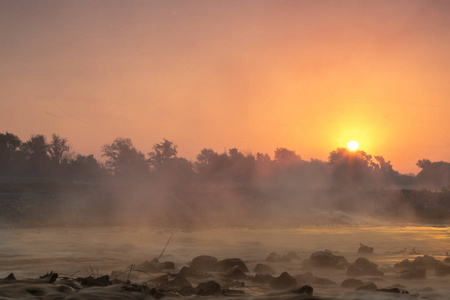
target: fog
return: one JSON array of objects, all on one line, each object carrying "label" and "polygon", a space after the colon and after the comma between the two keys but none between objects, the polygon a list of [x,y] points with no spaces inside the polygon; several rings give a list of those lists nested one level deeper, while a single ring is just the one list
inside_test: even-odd
[{"label": "fog", "polygon": [[55,299],[140,299],[192,297],[251,297],[257,299],[385,299],[409,298],[446,299],[449,292],[447,282],[450,275],[449,187],[450,163],[419,159],[416,165],[422,170],[417,174],[401,174],[382,156],[373,156],[363,151],[341,148],[331,151],[327,162],[316,159],[305,160],[293,150],[277,147],[273,156],[265,153],[245,153],[234,147],[221,153],[209,148],[202,149],[194,162],[179,156],[175,142],[164,139],[145,154],[134,147],[130,139],[118,138],[102,147],[104,164],[94,157],[72,153],[66,139],[54,134],[48,143],[45,136],[36,135],[24,142],[12,133],[0,134],[0,162],[2,166],[0,182],[0,279],[0,296],[4,299],[26,298]]}]

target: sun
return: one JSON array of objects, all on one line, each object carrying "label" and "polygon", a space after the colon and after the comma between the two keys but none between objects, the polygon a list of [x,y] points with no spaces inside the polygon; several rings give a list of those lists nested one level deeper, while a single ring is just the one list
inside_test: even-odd
[{"label": "sun", "polygon": [[348,142],[347,146],[349,150],[353,151],[359,148],[359,143],[356,141],[352,141]]}]

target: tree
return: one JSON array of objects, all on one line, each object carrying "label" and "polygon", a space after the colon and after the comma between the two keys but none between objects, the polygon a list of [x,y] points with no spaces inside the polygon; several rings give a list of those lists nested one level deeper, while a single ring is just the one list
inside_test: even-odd
[{"label": "tree", "polygon": [[71,176],[77,179],[91,180],[102,176],[104,172],[101,166],[94,157],[93,155],[87,155],[87,156],[78,154],[76,158],[70,161],[71,171]]},{"label": "tree", "polygon": [[301,157],[294,152],[296,151],[289,150],[285,148],[277,148],[274,155],[274,161],[281,164],[289,164],[301,161]]},{"label": "tree", "polygon": [[49,145],[47,144],[44,135],[32,135],[29,141],[26,142],[21,145],[21,152],[23,153],[26,165],[27,173],[31,175],[40,175],[38,176],[48,175],[50,168],[50,158],[48,154]]},{"label": "tree", "polygon": [[450,184],[450,163],[442,161],[432,162],[428,159],[423,159],[418,161],[416,165],[421,169],[417,176],[420,184],[425,187],[439,190],[445,186]]},{"label": "tree", "polygon": [[177,154],[177,146],[173,144],[173,142],[163,138],[163,142],[155,144],[154,143],[153,150],[153,151],[148,154],[149,156],[148,162],[153,168],[158,169],[165,165],[171,158],[175,158]]},{"label": "tree", "polygon": [[52,140],[48,146],[48,151],[50,158],[50,159],[55,165],[59,165],[66,164],[68,163],[70,158],[71,158],[70,150],[70,146],[68,144],[67,139],[61,137],[55,134],[52,135]]},{"label": "tree", "polygon": [[0,174],[5,175],[10,175],[16,172],[15,168],[17,168],[19,151],[22,142],[20,140],[16,135],[7,132],[4,134],[0,133]]},{"label": "tree", "polygon": [[121,138],[116,138],[111,145],[104,145],[102,148],[102,156],[107,158],[106,163],[107,168],[113,175],[122,176],[131,176],[131,177],[144,175],[148,173],[148,167],[147,162],[143,153],[137,150],[132,144],[131,139]]},{"label": "tree", "polygon": [[367,154],[363,151],[359,150],[355,151],[351,151],[345,148],[339,148],[336,150],[331,152],[329,156],[329,164],[332,170],[331,171],[332,180],[335,185],[343,187],[362,187],[370,183],[370,178],[373,174],[371,173],[376,169],[375,164],[372,160],[372,156]]}]

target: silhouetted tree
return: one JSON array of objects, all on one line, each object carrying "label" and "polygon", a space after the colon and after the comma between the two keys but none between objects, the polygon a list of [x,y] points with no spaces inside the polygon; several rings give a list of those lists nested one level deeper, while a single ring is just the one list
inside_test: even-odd
[{"label": "silhouetted tree", "polygon": [[34,175],[43,176],[49,174],[50,166],[50,158],[48,154],[49,145],[47,144],[44,135],[33,135],[30,140],[26,142],[21,145],[21,151],[24,157],[26,165],[27,175]]},{"label": "silhouetted tree", "polygon": [[16,173],[19,162],[19,152],[21,144],[21,140],[15,135],[7,132],[4,134],[0,133],[0,175],[12,175]]},{"label": "silhouetted tree", "polygon": [[289,150],[285,148],[277,148],[274,155],[274,159],[277,163],[284,164],[290,164],[301,161],[301,157],[294,152],[296,151]]},{"label": "silhouetted tree", "polygon": [[141,176],[148,173],[148,166],[144,154],[136,149],[132,144],[131,139],[120,138],[116,138],[111,145],[103,145],[102,150],[103,153],[102,156],[107,158],[106,162],[106,166],[110,172],[114,175],[133,177],[136,176]]},{"label": "silhouetted tree", "polygon": [[71,177],[76,179],[89,180],[100,178],[104,175],[104,171],[102,167],[94,157],[92,154],[87,156],[78,154],[76,158],[70,161],[71,171]]},{"label": "silhouetted tree", "polygon": [[70,147],[68,143],[66,138],[62,138],[59,136],[55,134],[52,135],[52,140],[48,146],[48,151],[50,158],[50,159],[54,164],[59,165],[66,164],[68,163],[71,156],[70,151]]},{"label": "silhouetted tree", "polygon": [[165,164],[172,158],[176,157],[177,153],[177,146],[172,143],[174,142],[163,139],[163,142],[155,144],[154,144],[152,152],[148,153],[149,157],[149,165],[156,169],[160,168]]},{"label": "silhouetted tree", "polygon": [[420,185],[424,187],[435,189],[441,189],[445,186],[450,184],[450,163],[442,161],[432,162],[428,159],[423,159],[418,161],[416,165],[421,169],[417,176]]},{"label": "silhouetted tree", "polygon": [[163,142],[158,143],[153,145],[153,151],[148,154],[149,156],[148,162],[153,169],[154,174],[158,179],[162,179],[171,182],[184,182],[188,181],[192,178],[193,172],[193,167],[192,163],[184,158],[177,157],[177,146],[171,141],[166,140],[168,139],[163,139]]},{"label": "silhouetted tree", "polygon": [[363,187],[367,184],[370,184],[370,180],[376,164],[372,160],[372,156],[367,154],[362,150],[351,151],[345,148],[339,148],[336,150],[331,152],[329,156],[329,162],[331,169],[332,182],[337,186],[344,187]]}]

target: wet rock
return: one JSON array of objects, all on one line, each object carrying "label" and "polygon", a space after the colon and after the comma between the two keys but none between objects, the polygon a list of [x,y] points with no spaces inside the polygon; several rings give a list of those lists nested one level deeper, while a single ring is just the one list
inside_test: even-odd
[{"label": "wet rock", "polygon": [[399,263],[396,263],[394,266],[394,268],[407,268],[411,267],[411,261],[407,259],[405,259]]},{"label": "wet rock", "polygon": [[409,267],[411,268],[404,269],[400,274],[400,278],[405,279],[422,279],[426,278],[426,268],[422,267]]},{"label": "wet rock", "polygon": [[282,260],[282,256],[279,254],[275,252],[271,252],[267,258],[266,259],[267,262],[281,262]]},{"label": "wet rock", "polygon": [[300,257],[293,251],[288,252],[285,256],[284,254],[283,257],[285,257],[290,261],[296,260],[300,260]]},{"label": "wet rock", "polygon": [[353,278],[350,278],[345,280],[341,283],[341,287],[348,288],[355,288],[359,287],[363,285],[363,282],[361,280]]},{"label": "wet rock", "polygon": [[163,274],[165,275],[159,276],[148,281],[151,283],[157,284],[160,285],[164,284],[170,281],[169,280],[169,279],[167,274]]},{"label": "wet rock", "polygon": [[355,290],[365,290],[374,291],[378,289],[376,285],[374,283],[370,282],[369,283],[363,284],[363,285],[356,288]]},{"label": "wet rock", "polygon": [[247,279],[247,275],[243,272],[240,266],[237,265],[233,267],[226,272],[225,272],[224,276],[235,280],[243,280]]},{"label": "wet rock", "polygon": [[319,251],[312,253],[309,259],[305,260],[305,266],[308,267],[326,267],[330,268],[343,269],[347,268],[349,264],[347,260],[342,256],[338,256],[334,254],[330,251]]},{"label": "wet rock", "polygon": [[381,276],[385,274],[382,271],[378,270],[378,265],[374,263],[369,261],[368,259],[360,257],[353,263],[348,266],[347,273],[348,276],[365,276],[363,275]]},{"label": "wet rock", "polygon": [[203,278],[207,278],[212,276],[211,275],[205,272],[201,272],[194,269],[193,268],[184,266],[181,270],[180,269],[179,275],[185,277]]},{"label": "wet rock", "polygon": [[313,288],[311,286],[307,285],[302,285],[304,286],[295,289],[291,291],[291,293],[298,294],[302,294],[312,296],[313,292]]},{"label": "wet rock", "polygon": [[275,278],[272,275],[268,274],[256,274],[253,279],[253,281],[258,283],[265,284],[269,283]]},{"label": "wet rock", "polygon": [[263,264],[259,263],[259,265],[258,263],[254,269],[254,272],[258,274],[270,274],[272,275],[276,273],[276,272],[273,268],[268,265]]},{"label": "wet rock", "polygon": [[279,277],[275,278],[270,282],[270,286],[275,289],[286,289],[294,286],[297,285],[297,281],[288,273],[287,272],[283,272]]},{"label": "wet rock", "polygon": [[155,265],[158,263],[159,263],[159,259],[155,257],[149,262]]},{"label": "wet rock", "polygon": [[155,263],[149,261],[145,261],[140,264],[136,266],[133,267],[133,269],[139,271],[147,273],[157,273],[158,271],[158,270]]},{"label": "wet rock", "polygon": [[360,242],[360,246],[357,252],[359,253],[366,254],[373,254],[373,249],[374,251],[373,247],[371,247],[364,245],[361,243]]},{"label": "wet rock", "polygon": [[165,295],[165,293],[159,289],[153,288],[148,292],[148,293],[156,299],[158,300],[159,299],[163,298]]},{"label": "wet rock", "polygon": [[235,297],[244,296],[247,294],[244,291],[240,290],[232,290],[228,289],[223,291],[223,295],[229,297]]},{"label": "wet rock", "polygon": [[[49,273],[47,273],[39,277],[42,281],[47,282],[54,283],[58,277],[58,274],[52,271]],[[109,280],[109,275],[108,278]]]},{"label": "wet rock", "polygon": [[185,278],[181,276],[177,276],[172,280],[166,283],[165,286],[168,287],[174,287],[181,288],[188,287],[192,287],[192,284]]},{"label": "wet rock", "polygon": [[178,291],[179,294],[185,297],[188,297],[193,295],[194,293],[195,295],[195,288],[187,286],[180,288]]},{"label": "wet rock", "polygon": [[439,264],[439,261],[434,258],[434,257],[426,255],[422,256],[419,256],[414,259],[414,261],[412,261],[411,266],[414,267],[422,268],[433,269]]},{"label": "wet rock", "polygon": [[411,294],[406,290],[398,288],[394,287],[396,288],[390,288],[378,289],[378,291],[383,292],[391,293],[406,294]]},{"label": "wet rock", "polygon": [[293,277],[296,279],[298,285],[299,284],[303,284],[312,283],[313,279],[316,278],[311,272],[306,272],[306,273],[294,275]]},{"label": "wet rock", "polygon": [[316,284],[319,285],[337,285],[337,283],[327,278],[315,277],[311,278],[313,279],[308,280],[308,283],[310,283],[314,285]]},{"label": "wet rock", "polygon": [[120,291],[133,292],[145,293],[149,291],[150,290],[148,286],[139,284],[127,284],[129,285],[125,285],[119,288]]},{"label": "wet rock", "polygon": [[225,272],[236,266],[239,266],[242,271],[245,272],[249,272],[249,271],[245,263],[239,258],[228,258],[230,259],[225,259],[217,262],[216,267],[216,271],[223,272]]},{"label": "wet rock", "polygon": [[444,276],[450,274],[450,265],[445,263],[438,263],[435,268],[435,275],[438,276]]},{"label": "wet rock", "polygon": [[10,274],[2,280],[7,281],[16,280],[16,279],[13,273],[10,273]]},{"label": "wet rock", "polygon": [[216,266],[218,261],[217,258],[211,256],[203,255],[197,257],[193,259],[190,265],[191,268],[197,271],[203,272],[207,272],[212,271],[210,272],[216,271]]},{"label": "wet rock", "polygon": [[161,263],[157,263],[155,266],[158,271],[171,269],[175,269],[175,264],[173,262],[168,261]]},{"label": "wet rock", "polygon": [[100,286],[104,287],[105,286],[112,285],[112,283],[109,279],[109,275],[105,275],[97,278],[95,278],[91,276],[83,278],[78,278],[78,280],[83,287],[87,287]]},{"label": "wet rock", "polygon": [[198,284],[198,285],[195,289],[195,294],[203,296],[207,296],[214,295],[222,294],[222,289],[220,285],[215,281],[206,281],[208,282],[203,282]]}]

